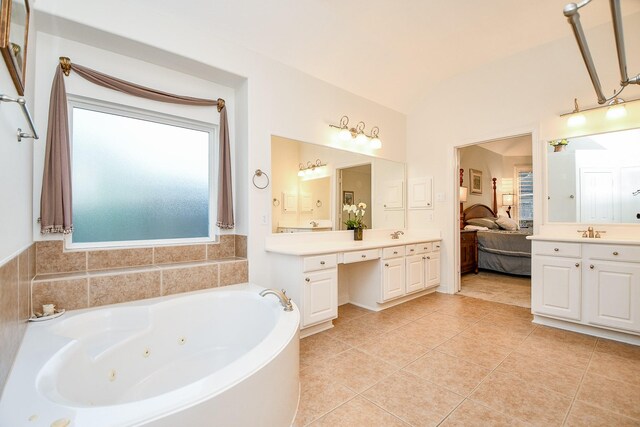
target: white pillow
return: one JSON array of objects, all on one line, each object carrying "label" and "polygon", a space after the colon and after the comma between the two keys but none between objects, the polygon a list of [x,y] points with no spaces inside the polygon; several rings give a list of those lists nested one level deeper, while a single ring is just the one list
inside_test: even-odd
[{"label": "white pillow", "polygon": [[512,219],[507,217],[499,216],[496,222],[502,229],[510,231],[514,231],[519,230],[519,228],[518,223],[514,220]]},{"label": "white pillow", "polygon": [[466,225],[464,228],[464,230],[469,230],[486,231],[490,229],[488,227],[472,225]]}]

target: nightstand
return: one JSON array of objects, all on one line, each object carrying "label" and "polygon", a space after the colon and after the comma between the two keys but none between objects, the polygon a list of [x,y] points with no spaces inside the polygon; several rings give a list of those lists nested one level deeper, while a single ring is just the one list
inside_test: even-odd
[{"label": "nightstand", "polygon": [[461,275],[470,272],[478,273],[478,253],[477,234],[477,230],[461,230],[460,233],[461,266]]}]

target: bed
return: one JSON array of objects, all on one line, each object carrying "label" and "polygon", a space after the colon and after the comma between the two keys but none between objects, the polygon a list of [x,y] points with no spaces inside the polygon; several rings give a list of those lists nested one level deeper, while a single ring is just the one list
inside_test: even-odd
[{"label": "bed", "polygon": [[[478,267],[482,269],[491,270],[509,274],[531,276],[531,241],[525,238],[531,234],[531,230],[508,231],[504,230],[477,231],[478,245]],[[495,220],[497,217],[492,209],[482,204],[476,204],[464,210],[463,219],[465,226],[470,219],[485,218]]]}]

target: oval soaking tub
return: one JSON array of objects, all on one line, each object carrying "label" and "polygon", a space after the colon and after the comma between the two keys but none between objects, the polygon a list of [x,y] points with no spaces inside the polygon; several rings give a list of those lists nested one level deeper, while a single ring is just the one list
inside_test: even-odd
[{"label": "oval soaking tub", "polygon": [[133,426],[287,426],[293,422],[299,398],[298,360],[299,356],[299,310],[286,312],[274,295],[259,296],[260,287],[246,284],[72,312],[57,319],[29,325],[0,402],[0,426],[50,426],[57,421],[59,425],[100,427]]}]

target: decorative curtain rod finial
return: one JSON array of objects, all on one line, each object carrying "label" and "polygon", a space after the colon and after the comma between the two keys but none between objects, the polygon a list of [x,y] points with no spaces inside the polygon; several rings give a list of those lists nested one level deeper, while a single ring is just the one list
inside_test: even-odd
[{"label": "decorative curtain rod finial", "polygon": [[70,75],[71,67],[71,62],[70,58],[66,57],[60,57],[60,65],[66,77]]},{"label": "decorative curtain rod finial", "polygon": [[221,98],[218,98],[217,101],[217,108],[218,112],[221,112],[222,108],[226,107],[225,106],[225,100]]}]

